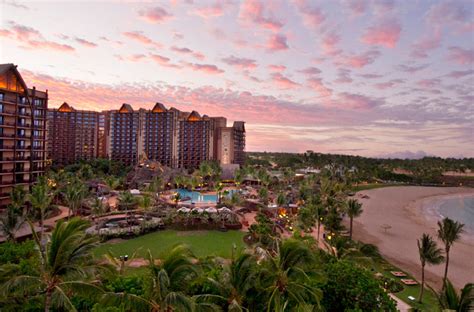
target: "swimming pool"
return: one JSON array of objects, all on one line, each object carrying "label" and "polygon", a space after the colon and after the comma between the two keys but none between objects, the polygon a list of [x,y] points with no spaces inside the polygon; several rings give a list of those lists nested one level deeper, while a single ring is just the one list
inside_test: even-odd
[{"label": "swimming pool", "polygon": [[[191,202],[198,203],[216,203],[217,201],[217,195],[213,194],[201,194],[200,192],[194,191],[190,191],[186,189],[177,189],[176,191],[178,192],[183,199],[187,197],[191,198]],[[228,195],[226,196],[231,196],[237,190],[228,190]],[[221,192],[221,197],[225,196],[227,195],[223,195],[223,192]],[[184,202],[188,202],[190,201],[186,201]]]}]

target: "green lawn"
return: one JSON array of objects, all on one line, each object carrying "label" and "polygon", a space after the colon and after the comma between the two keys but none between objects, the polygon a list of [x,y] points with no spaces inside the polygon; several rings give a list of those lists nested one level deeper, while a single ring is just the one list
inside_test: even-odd
[{"label": "green lawn", "polygon": [[[404,285],[404,289],[398,293],[394,293],[394,295],[414,308],[417,308],[423,311],[437,311],[438,307],[436,298],[432,292],[427,286],[425,289],[423,300],[423,304],[418,303],[418,299],[421,287],[420,285],[408,286]],[[409,274],[401,269],[383,261],[375,263],[375,269],[386,277],[391,278],[397,280],[401,280],[393,276],[389,271],[401,271],[407,273],[407,278],[415,279]],[[414,301],[408,299],[409,295],[417,299]]]},{"label": "green lawn", "polygon": [[185,244],[189,246],[196,256],[201,257],[212,255],[218,256],[226,258],[230,258],[234,244],[239,249],[244,247],[243,237],[245,233],[240,231],[230,231],[226,232],[214,231],[183,231],[165,230],[148,234],[135,238],[112,244],[105,243],[96,248],[94,254],[99,257],[106,253],[110,249],[115,255],[132,255],[134,251],[140,248],[138,252],[138,257],[145,257],[149,248],[154,257],[160,258],[177,244]]}]

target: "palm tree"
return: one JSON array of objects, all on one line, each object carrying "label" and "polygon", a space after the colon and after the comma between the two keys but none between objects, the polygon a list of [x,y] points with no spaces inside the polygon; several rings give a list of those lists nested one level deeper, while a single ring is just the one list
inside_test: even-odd
[{"label": "palm tree", "polygon": [[186,291],[193,280],[198,276],[197,267],[193,262],[195,258],[189,248],[182,245],[177,245],[158,265],[149,250],[148,255],[148,271],[146,285],[146,298],[151,304],[153,311],[193,311],[193,299],[186,295]]},{"label": "palm tree", "polygon": [[[89,225],[87,221],[78,218],[74,218],[66,222],[62,220],[57,223],[52,233],[50,241],[47,245],[46,252],[42,257],[42,263],[39,270],[29,275],[14,275],[2,285],[1,291],[4,295],[12,300],[40,296],[44,298],[44,311],[48,312],[52,307],[76,311],[69,297],[76,291],[86,292],[91,295],[102,292],[99,287],[90,282],[100,267],[93,260],[91,250],[97,246],[97,237],[84,234]],[[33,233],[37,245],[41,248],[41,243],[37,234]]]},{"label": "palm tree", "polygon": [[444,258],[442,254],[442,249],[438,248],[436,243],[433,239],[429,234],[423,233],[423,234],[420,240],[417,240],[418,250],[419,250],[420,260],[422,268],[422,280],[419,301],[421,303],[423,298],[425,278],[425,265],[427,264],[432,265],[439,264],[443,262]]},{"label": "palm tree", "polygon": [[[439,239],[441,239],[445,246],[446,260],[443,281],[446,281],[448,272],[449,260],[449,255],[450,249],[454,242],[460,239],[460,236],[463,231],[464,224],[460,223],[449,218],[445,217],[442,221],[438,221],[438,232],[437,234]],[[443,287],[446,285],[443,283]]]},{"label": "palm tree", "polygon": [[139,203],[140,207],[143,209],[145,217],[146,216],[147,216],[148,211],[149,213],[150,208],[153,204],[152,199],[150,196],[146,195],[144,195],[141,199]]},{"label": "palm tree", "polygon": [[[44,225],[44,221],[45,215],[51,204],[52,198],[50,195],[50,188],[45,177],[39,177],[38,181],[32,188],[31,192],[28,197],[32,207],[38,211],[40,215],[39,226],[40,224],[40,237],[39,235],[40,242],[43,242]],[[44,253],[43,243],[40,247],[41,252]]]},{"label": "palm tree", "polygon": [[310,303],[316,303],[318,306],[323,294],[320,289],[316,288],[312,282],[317,279],[319,273],[315,270],[313,254],[309,248],[301,242],[292,239],[288,239],[277,245],[276,255],[266,254],[264,267],[261,272],[260,281],[265,288],[269,296],[267,304],[267,311],[284,311],[286,306],[290,303],[301,306]]},{"label": "palm tree", "polygon": [[360,204],[356,199],[349,199],[347,203],[347,206],[346,211],[350,219],[350,225],[349,236],[350,240],[352,240],[353,226],[353,219],[361,215],[363,211],[362,206],[361,202]]},{"label": "palm tree", "polygon": [[16,234],[21,228],[25,222],[26,218],[25,209],[19,214],[12,205],[8,205],[6,210],[6,214],[0,216],[0,233],[2,233],[7,241],[16,242]]},{"label": "palm tree", "polygon": [[63,195],[69,207],[68,217],[70,217],[72,211],[74,215],[81,212],[81,208],[84,200],[87,195],[87,190],[85,185],[81,180],[75,179],[69,183],[66,187],[64,191]]},{"label": "palm tree", "polygon": [[15,242],[16,238],[16,234],[24,224],[26,220],[26,210],[24,206],[26,193],[22,186],[18,186],[13,189],[11,196],[11,203],[7,207],[6,214],[0,216],[0,232],[2,232],[5,237],[7,241]]},{"label": "palm tree", "polygon": [[219,295],[228,303],[228,311],[244,311],[244,302],[249,294],[249,292],[256,283],[257,275],[257,265],[255,257],[248,253],[242,253],[235,257],[233,255],[231,262],[223,265],[222,271],[218,279],[208,278],[208,280],[217,288]]},{"label": "palm tree", "polygon": [[121,183],[120,179],[116,178],[112,176],[109,176],[104,179],[105,184],[112,190],[115,190],[119,188]]},{"label": "palm tree", "polygon": [[470,283],[466,284],[461,290],[460,294],[458,294],[455,288],[449,280],[450,279],[446,279],[442,289],[439,293],[430,287],[437,299],[440,307],[444,311],[446,310],[460,312],[465,312],[472,311],[472,308],[474,308],[474,284]]},{"label": "palm tree", "polygon": [[285,206],[287,202],[286,197],[284,193],[280,192],[277,197],[277,204],[280,208],[281,207]]}]

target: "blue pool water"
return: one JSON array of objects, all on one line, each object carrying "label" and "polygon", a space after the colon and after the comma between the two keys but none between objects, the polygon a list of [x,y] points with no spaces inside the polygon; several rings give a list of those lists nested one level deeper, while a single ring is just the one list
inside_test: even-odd
[{"label": "blue pool water", "polygon": [[[195,191],[191,191],[184,189],[177,189],[176,191],[180,194],[181,198],[190,197],[192,202],[197,203],[216,203],[217,201],[217,195],[213,195],[209,194],[204,195],[199,192]],[[234,191],[235,193],[235,190],[229,190],[229,195],[227,196],[231,196]],[[223,195],[224,196],[222,191],[221,199]]]}]

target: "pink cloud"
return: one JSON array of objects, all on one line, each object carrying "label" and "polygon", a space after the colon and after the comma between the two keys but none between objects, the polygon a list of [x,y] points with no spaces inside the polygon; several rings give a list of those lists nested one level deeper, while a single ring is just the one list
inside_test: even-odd
[{"label": "pink cloud", "polygon": [[203,72],[209,74],[221,74],[225,72],[225,71],[219,68],[215,65],[211,64],[198,64],[194,63],[182,62],[182,63],[185,67],[190,69],[194,71],[198,71]]},{"label": "pink cloud", "polygon": [[150,54],[150,57],[153,61],[161,66],[165,67],[174,68],[181,68],[178,65],[170,63],[170,58],[161,55],[155,54]]},{"label": "pink cloud", "polygon": [[206,57],[201,53],[197,52],[185,47],[181,47],[173,46],[170,49],[171,51],[182,54],[187,55],[191,55],[197,59],[202,60]]},{"label": "pink cloud", "polygon": [[221,60],[228,65],[234,66],[240,69],[255,69],[257,66],[256,61],[252,59],[236,57],[232,55],[228,57]]},{"label": "pink cloud", "polygon": [[200,16],[200,17],[205,19],[217,17],[222,16],[224,12],[224,10],[221,3],[217,2],[213,5],[205,6],[197,8],[191,11],[190,10],[190,14]]},{"label": "pink cloud", "polygon": [[346,3],[350,11],[353,16],[359,16],[364,15],[367,9],[367,1],[365,0],[348,0],[350,1],[346,1]]},{"label": "pink cloud", "polygon": [[322,40],[321,46],[323,50],[323,53],[328,56],[335,56],[343,52],[339,49],[337,49],[337,46],[340,41],[340,36],[334,32],[330,32],[326,34],[325,34]]},{"label": "pink cloud", "polygon": [[384,46],[388,48],[394,48],[399,40],[401,31],[401,27],[398,21],[392,20],[386,20],[368,28],[365,34],[361,37],[361,41],[367,44],[372,45],[377,45]]},{"label": "pink cloud", "polygon": [[429,67],[429,64],[427,64],[411,65],[401,64],[396,67],[396,68],[402,72],[413,73],[423,70]]},{"label": "pink cloud", "polygon": [[339,68],[338,71],[338,77],[335,81],[336,83],[343,84],[352,83],[353,79],[350,76],[351,71],[347,69],[341,68]]},{"label": "pink cloud", "polygon": [[154,8],[149,8],[143,9],[139,11],[139,16],[145,20],[146,21],[152,23],[159,23],[164,22],[172,18],[173,16],[164,9],[160,7],[152,7]]},{"label": "pink cloud", "polygon": [[333,92],[332,89],[329,88],[324,85],[321,78],[310,78],[307,80],[308,84],[309,88],[310,88],[316,91],[322,97],[329,97],[331,96]]},{"label": "pink cloud", "polygon": [[96,43],[80,38],[75,38],[75,41],[82,45],[86,47],[93,48],[97,47],[98,45]]},{"label": "pink cloud", "polygon": [[412,45],[412,49],[411,56],[418,58],[424,58],[428,57],[428,52],[432,50],[434,50],[440,47],[442,38],[441,36],[441,32],[439,29],[435,29],[432,34],[428,36],[421,39],[417,42]]},{"label": "pink cloud", "polygon": [[239,18],[244,21],[249,20],[256,24],[261,26],[264,28],[271,30],[275,32],[279,30],[283,27],[283,23],[271,16],[265,16],[265,7],[262,1],[256,0],[244,0],[241,5],[240,8]]},{"label": "pink cloud", "polygon": [[373,63],[381,54],[379,51],[375,50],[371,50],[366,52],[359,55],[350,55],[341,57],[338,61],[344,65],[354,68],[362,68],[368,65]]},{"label": "pink cloud", "polygon": [[303,74],[308,76],[317,75],[321,73],[321,70],[315,67],[310,67],[297,71]]},{"label": "pink cloud", "polygon": [[433,5],[431,7],[428,11],[425,16],[425,20],[431,25],[436,25],[452,23],[457,23],[466,21],[469,19],[469,15],[468,11],[464,5],[461,1],[443,1],[445,2],[440,2]]},{"label": "pink cloud", "polygon": [[280,87],[284,89],[292,89],[296,88],[300,86],[300,84],[282,75],[281,73],[277,72],[271,74],[272,80],[272,82],[276,84]]},{"label": "pink cloud", "polygon": [[377,89],[382,90],[383,90],[395,87],[397,85],[404,82],[404,80],[398,79],[393,79],[391,80],[386,82],[378,83],[374,85]]},{"label": "pink cloud", "polygon": [[384,76],[379,74],[367,73],[369,74],[364,74],[358,75],[361,77],[367,79],[375,79],[383,77]]},{"label": "pink cloud", "polygon": [[162,44],[156,42],[147,36],[142,33],[144,32],[138,31],[131,31],[129,32],[123,32],[122,34],[128,38],[144,44],[151,45],[153,45],[157,47],[162,47]]},{"label": "pink cloud", "polygon": [[449,47],[448,51],[449,49],[448,59],[453,62],[457,63],[461,65],[469,65],[473,63],[474,63],[474,49],[465,49],[461,47]]},{"label": "pink cloud", "polygon": [[119,55],[115,55],[115,56],[118,60],[123,61],[138,62],[144,60],[146,57],[146,55],[142,54],[132,54],[134,55],[125,56]]},{"label": "pink cloud", "polygon": [[432,88],[437,87],[440,83],[441,82],[439,79],[433,78],[435,79],[425,79],[417,81],[417,85],[424,88]]},{"label": "pink cloud", "polygon": [[469,70],[453,71],[446,75],[452,78],[459,78],[470,75],[474,74],[474,69],[467,69]]},{"label": "pink cloud", "polygon": [[345,92],[339,94],[337,99],[330,102],[332,106],[349,109],[356,110],[368,110],[384,103],[382,100],[378,100],[362,95],[358,94],[354,94]]},{"label": "pink cloud", "polygon": [[280,72],[285,71],[287,67],[283,65],[276,65],[272,64],[267,66],[270,71],[276,72]]},{"label": "pink cloud", "polygon": [[276,34],[271,36],[267,42],[266,48],[270,51],[276,51],[287,50],[289,47],[287,43],[287,39],[285,35],[281,34]]},{"label": "pink cloud", "polygon": [[318,8],[311,5],[310,6],[310,1],[304,0],[296,0],[294,1],[300,13],[303,17],[303,21],[306,26],[312,28],[316,28],[322,25],[326,18],[325,14]]},{"label": "pink cloud", "polygon": [[1,36],[2,36],[20,43],[23,44],[22,48],[29,49],[39,49],[52,50],[60,52],[74,52],[75,50],[73,47],[67,44],[63,44],[45,39],[43,35],[37,30],[33,28],[26,26],[18,24],[10,20],[10,30],[4,29],[1,30]]}]

